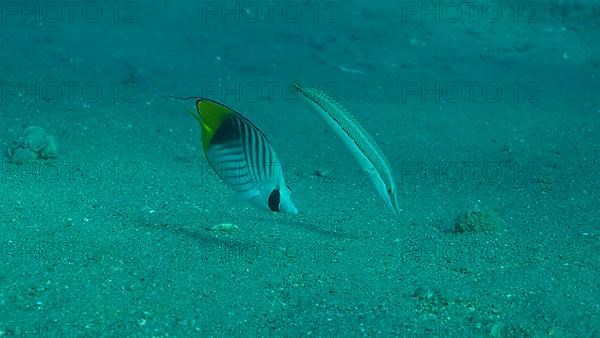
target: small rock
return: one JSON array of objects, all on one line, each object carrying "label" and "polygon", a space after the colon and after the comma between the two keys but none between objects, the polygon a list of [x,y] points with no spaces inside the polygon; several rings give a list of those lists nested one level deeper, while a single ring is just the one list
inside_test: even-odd
[{"label": "small rock", "polygon": [[222,224],[217,224],[207,229],[207,230],[224,233],[231,233],[235,232],[240,229],[239,228],[238,226],[232,223],[220,223]]},{"label": "small rock", "polygon": [[8,150],[8,155],[13,163],[22,164],[37,159],[46,159],[56,157],[58,149],[56,139],[47,133],[43,128],[36,126],[32,126],[25,129],[21,137],[17,140],[12,142]]},{"label": "small rock", "polygon": [[43,128],[36,126],[32,126],[25,129],[22,136],[23,143],[27,149],[28,148],[33,151],[37,153],[41,151],[48,144],[48,140],[49,136]]},{"label": "small rock", "polygon": [[45,159],[51,158],[55,158],[57,154],[57,145],[54,137],[49,135],[48,139],[48,143],[42,148],[38,154],[40,158]]},{"label": "small rock", "polygon": [[458,233],[471,232],[484,232],[495,231],[501,225],[501,220],[493,213],[489,211],[468,211],[460,214],[455,218],[454,223],[454,232]]},{"label": "small rock", "polygon": [[23,164],[34,160],[37,159],[37,154],[34,152],[28,149],[22,148],[17,148],[8,153],[11,154],[11,161],[14,163],[19,164]]}]

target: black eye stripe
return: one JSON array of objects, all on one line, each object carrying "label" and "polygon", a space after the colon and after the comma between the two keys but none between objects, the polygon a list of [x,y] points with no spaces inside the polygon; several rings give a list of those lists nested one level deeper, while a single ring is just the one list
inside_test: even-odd
[{"label": "black eye stripe", "polygon": [[281,210],[279,209],[280,203],[280,194],[279,190],[275,189],[276,190],[273,190],[269,196],[268,200],[268,204],[269,208],[273,211],[278,212]]}]

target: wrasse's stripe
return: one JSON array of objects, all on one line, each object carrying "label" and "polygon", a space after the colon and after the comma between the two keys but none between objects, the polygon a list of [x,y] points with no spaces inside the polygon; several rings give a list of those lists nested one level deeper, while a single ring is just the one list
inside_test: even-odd
[{"label": "wrasse's stripe", "polygon": [[236,191],[243,192],[253,189],[257,183],[273,179],[272,162],[276,157],[265,135],[256,127],[244,118],[237,114],[232,114],[223,120],[221,126],[215,133],[207,154],[210,158],[213,167],[220,177]]},{"label": "wrasse's stripe", "polygon": [[347,148],[358,161],[361,166],[367,173],[369,177],[375,186],[377,191],[388,206],[394,213],[398,212],[396,192],[396,187],[389,162],[381,149],[375,141],[360,124],[358,121],[348,110],[325,93],[315,88],[305,88],[298,84],[293,84],[300,96],[304,98],[319,114],[330,126],[345,144]]},{"label": "wrasse's stripe", "polygon": [[377,171],[386,174],[382,177],[387,185],[391,187],[394,183],[390,180],[392,176],[389,163],[382,150],[366,130],[361,126],[356,118],[351,114],[340,104],[323,92],[310,88],[303,88],[298,86],[299,93],[310,102],[317,106],[343,129],[346,134],[359,149],[371,162],[376,167]]}]

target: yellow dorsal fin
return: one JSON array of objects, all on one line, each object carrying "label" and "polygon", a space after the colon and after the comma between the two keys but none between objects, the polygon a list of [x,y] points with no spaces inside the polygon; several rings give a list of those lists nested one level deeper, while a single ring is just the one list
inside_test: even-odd
[{"label": "yellow dorsal fin", "polygon": [[192,111],[188,112],[201,124],[201,133],[203,149],[207,150],[215,133],[221,125],[223,120],[234,112],[229,108],[217,102],[207,99],[200,99],[196,101],[197,113]]}]

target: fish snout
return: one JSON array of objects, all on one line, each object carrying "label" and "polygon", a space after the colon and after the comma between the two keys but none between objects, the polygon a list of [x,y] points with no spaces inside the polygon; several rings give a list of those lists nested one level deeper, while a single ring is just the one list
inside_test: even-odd
[{"label": "fish snout", "polygon": [[287,213],[296,214],[298,213],[298,209],[297,209],[292,201],[291,197],[291,193],[287,187],[284,187],[281,191],[281,196],[279,206],[280,211],[283,212]]},{"label": "fish snout", "polygon": [[291,201],[290,199],[289,201],[285,202],[282,201],[281,205],[280,203],[280,208],[281,212],[289,213],[294,214],[298,214],[298,210]]},{"label": "fish snout", "polygon": [[283,212],[287,213],[296,214],[298,213],[298,210],[292,202],[291,200],[284,201],[282,200],[280,204],[280,211]]}]

